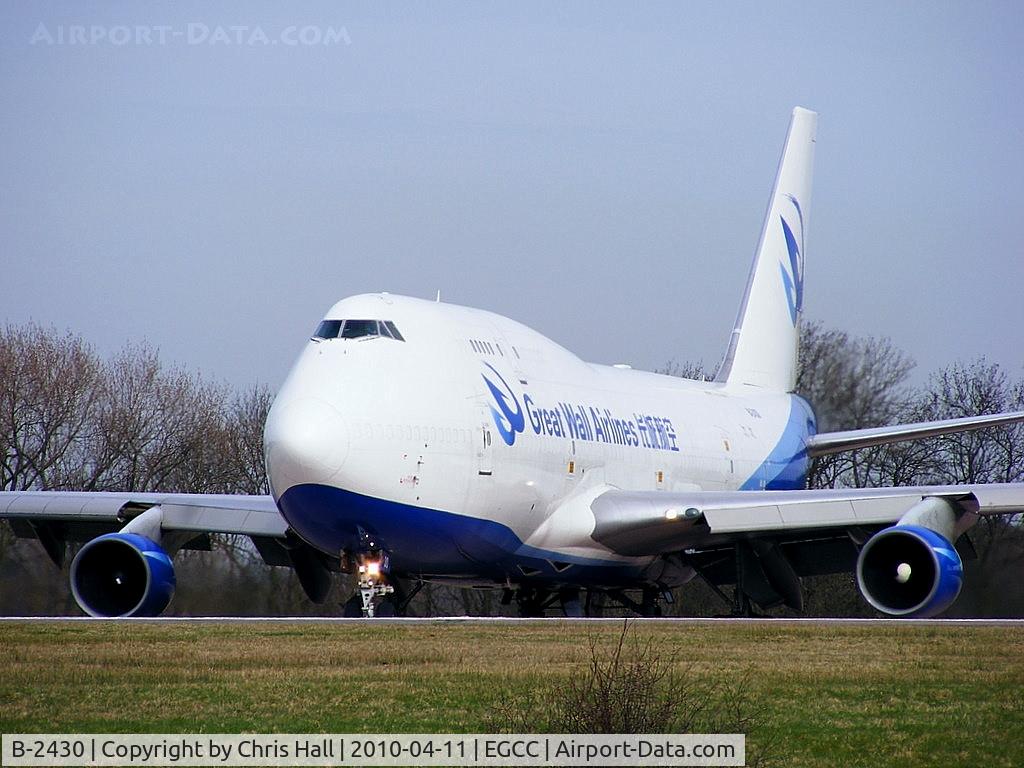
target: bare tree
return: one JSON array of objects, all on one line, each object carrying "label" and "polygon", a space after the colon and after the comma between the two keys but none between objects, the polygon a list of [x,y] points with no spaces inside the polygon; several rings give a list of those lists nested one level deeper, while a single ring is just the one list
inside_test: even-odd
[{"label": "bare tree", "polygon": [[[815,410],[820,431],[830,431],[866,428],[898,422],[911,408],[912,396],[906,381],[914,365],[913,361],[887,339],[851,337],[847,332],[824,328],[819,322],[803,323],[801,334],[801,354],[796,391],[810,402]],[[890,447],[882,447],[819,458],[812,466],[809,481],[810,487],[864,486],[878,484],[880,471],[889,459]]]},{"label": "bare tree", "polygon": [[231,474],[235,492],[255,494],[269,494],[269,486],[264,465],[263,429],[273,398],[273,393],[265,386],[255,386],[234,397],[226,414],[227,449],[225,458],[231,463]]},{"label": "bare tree", "polygon": [[61,487],[68,464],[80,459],[78,448],[94,423],[101,392],[102,367],[92,349],[78,337],[31,324],[21,328],[7,325],[0,335],[0,489],[21,490],[37,487]]},{"label": "bare tree", "polygon": [[[932,470],[935,482],[951,484],[965,483],[1015,482],[1024,478],[1024,425],[1012,425],[944,436],[927,442],[929,449],[941,458]],[[1024,381],[1011,383],[1006,373],[997,365],[980,359],[970,364],[955,363],[933,375],[929,385],[920,398],[919,415],[924,419],[943,419],[1024,409]]]}]

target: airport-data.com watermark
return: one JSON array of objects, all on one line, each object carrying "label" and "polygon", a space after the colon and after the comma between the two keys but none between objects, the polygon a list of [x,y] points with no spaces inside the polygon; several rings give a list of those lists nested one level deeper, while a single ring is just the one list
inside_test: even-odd
[{"label": "airport-data.com watermark", "polygon": [[326,47],[352,44],[346,26],[301,24],[272,28],[255,25],[227,25],[193,22],[177,25],[121,25],[47,24],[41,21],[30,36],[29,44],[35,46],[121,47],[136,46],[268,47],[273,46],[296,47]]}]

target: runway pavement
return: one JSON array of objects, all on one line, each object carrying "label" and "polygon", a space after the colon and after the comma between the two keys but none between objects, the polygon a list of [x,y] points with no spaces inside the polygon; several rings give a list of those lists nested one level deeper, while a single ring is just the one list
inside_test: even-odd
[{"label": "runway pavement", "polygon": [[[121,618],[113,619],[82,616],[48,617],[35,616],[19,617],[0,617],[0,622],[102,622],[106,621],[148,623],[281,623],[340,624],[373,622],[391,624],[472,623],[481,624],[495,624],[525,622],[603,623],[621,623],[623,618],[571,618],[558,617],[536,618],[496,617],[475,617],[467,616],[422,618],[418,617],[364,619],[360,618],[306,617],[183,617]],[[1024,619],[940,619],[849,618],[652,618],[628,617],[629,622],[688,625],[740,624],[873,625],[994,626],[1024,626]]]}]

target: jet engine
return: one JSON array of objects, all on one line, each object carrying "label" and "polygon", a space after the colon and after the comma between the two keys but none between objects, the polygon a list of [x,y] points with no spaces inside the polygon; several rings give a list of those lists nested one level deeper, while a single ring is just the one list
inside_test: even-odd
[{"label": "jet engine", "polygon": [[[177,583],[171,559],[161,545],[148,536],[133,531],[131,524],[120,532],[107,534],[94,539],[85,544],[73,560],[70,571],[71,589],[76,602],[88,614],[95,617],[147,617],[159,615],[170,602]],[[157,527],[150,525],[147,532],[156,531],[159,537],[159,516],[158,507],[146,513]]]},{"label": "jet engine", "polygon": [[867,541],[859,554],[856,573],[859,588],[863,596],[873,607],[892,616],[907,617],[930,617],[942,612],[951,605],[959,594],[963,583],[963,568],[961,559],[953,545],[957,515],[953,504],[940,498],[932,497],[923,500],[910,509],[896,525],[881,531]]}]

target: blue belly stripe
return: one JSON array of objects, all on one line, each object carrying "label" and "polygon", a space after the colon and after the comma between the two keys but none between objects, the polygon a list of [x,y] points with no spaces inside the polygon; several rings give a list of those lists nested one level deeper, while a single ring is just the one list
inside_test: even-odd
[{"label": "blue belly stripe", "polygon": [[[359,527],[379,538],[379,542],[391,553],[392,571],[409,575],[447,575],[457,578],[480,578],[498,581],[511,577],[514,581],[523,577],[522,569],[539,572],[535,578],[564,583],[597,583],[605,585],[625,585],[636,582],[644,567],[637,564],[572,556],[528,546],[508,527],[492,521],[371,497],[331,486],[316,484],[302,484],[288,489],[278,500],[278,506],[291,527],[304,539],[323,551],[334,554],[357,545]],[[549,561],[572,564],[571,568],[556,571]]]}]

